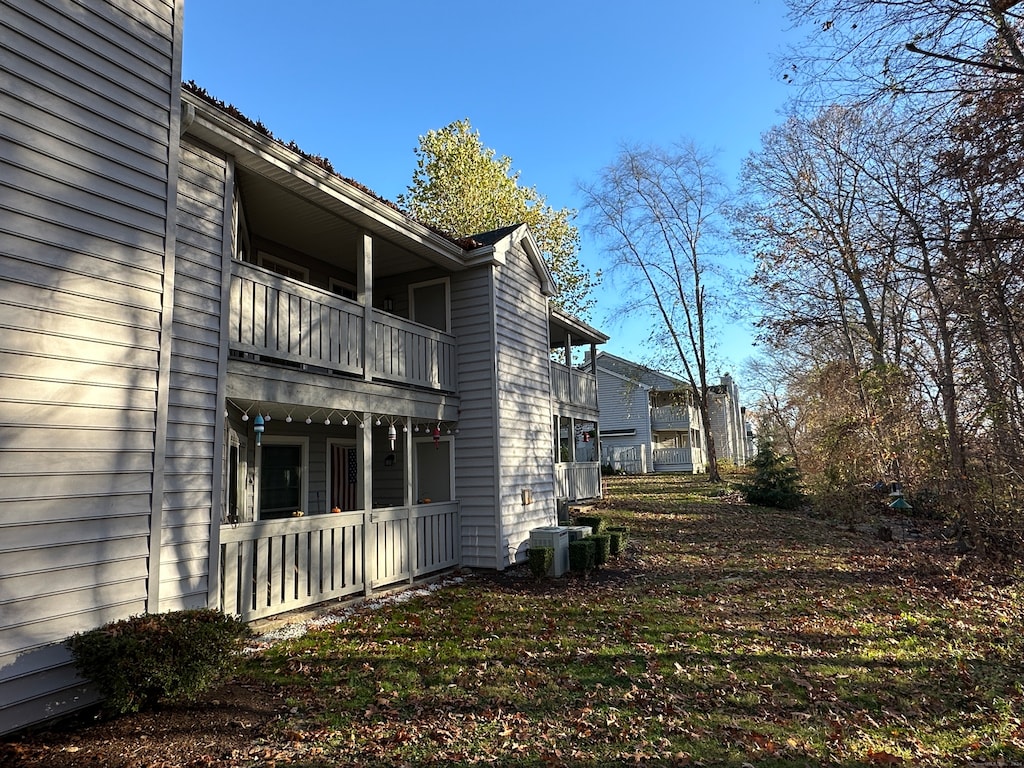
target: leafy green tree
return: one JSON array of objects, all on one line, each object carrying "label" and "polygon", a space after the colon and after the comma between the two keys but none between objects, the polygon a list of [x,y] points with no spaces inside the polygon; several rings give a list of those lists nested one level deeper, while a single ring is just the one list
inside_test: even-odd
[{"label": "leafy green tree", "polygon": [[528,224],[544,255],[558,292],[553,301],[568,312],[586,319],[595,303],[593,294],[601,273],[591,274],[578,260],[580,239],[578,228],[572,223],[577,211],[567,208],[553,209],[535,188],[519,186],[519,171],[512,171],[512,160],[483,145],[478,131],[474,130],[468,120],[460,120],[421,136],[417,150],[417,166],[407,193],[398,197],[397,203],[417,220],[459,238],[518,224]]},{"label": "leafy green tree", "polygon": [[797,507],[805,500],[800,488],[800,472],[789,462],[789,458],[777,453],[769,441],[761,441],[756,455],[751,464],[754,469],[754,475],[751,481],[741,486],[747,501],[753,504],[785,509],[792,509]]}]

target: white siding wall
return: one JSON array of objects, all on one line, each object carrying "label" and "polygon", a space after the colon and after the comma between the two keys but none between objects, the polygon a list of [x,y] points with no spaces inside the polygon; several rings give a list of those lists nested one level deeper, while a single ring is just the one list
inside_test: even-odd
[{"label": "white siding wall", "polygon": [[493,280],[490,266],[452,275],[452,331],[458,340],[457,363],[461,409],[459,424],[460,433],[454,443],[456,468],[455,477],[455,493],[460,502],[462,538],[462,564],[469,567],[495,568],[498,560],[498,522],[495,510],[498,496],[496,438],[498,428],[495,410],[495,327],[493,311]]},{"label": "white siding wall", "polygon": [[[525,253],[513,247],[503,266],[496,268],[495,301],[497,372],[499,455],[500,474],[498,508],[501,524],[497,567],[502,568],[512,559],[525,557],[530,528],[555,524],[557,519],[554,478],[553,434],[548,335],[547,298],[541,293],[539,279]],[[532,490],[533,503],[525,506],[522,500],[522,489]]]},{"label": "white siding wall", "polygon": [[146,609],[147,567],[159,404],[166,248],[170,247],[167,180],[174,164],[180,69],[180,9],[160,0],[75,3],[5,0],[0,18],[0,479],[0,733],[82,706],[89,697],[78,686],[62,641],[71,634]]},{"label": "white siding wall", "polygon": [[190,143],[183,143],[179,168],[174,293],[174,315],[170,369],[167,448],[164,463],[164,488],[161,529],[159,610],[207,607],[212,520],[219,520],[221,474],[213,469],[221,465],[223,394],[219,388],[226,359],[226,344],[221,330],[225,275],[225,208],[232,188],[228,163],[222,156]]},{"label": "white siding wall", "polygon": [[597,371],[598,387],[598,400],[601,417],[600,426],[601,431],[635,430],[635,434],[627,436],[601,436],[602,444],[608,448],[617,447],[628,447],[642,445],[647,457],[647,467],[653,467],[651,449],[653,436],[651,426],[649,403],[649,390],[599,367]]}]

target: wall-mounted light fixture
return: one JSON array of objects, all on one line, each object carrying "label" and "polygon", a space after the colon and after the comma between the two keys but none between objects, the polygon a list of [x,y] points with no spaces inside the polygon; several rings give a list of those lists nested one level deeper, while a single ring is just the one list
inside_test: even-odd
[{"label": "wall-mounted light fixture", "polygon": [[385,311],[390,312],[394,311],[394,303],[393,299],[389,296],[385,296],[383,300],[383,307]]}]

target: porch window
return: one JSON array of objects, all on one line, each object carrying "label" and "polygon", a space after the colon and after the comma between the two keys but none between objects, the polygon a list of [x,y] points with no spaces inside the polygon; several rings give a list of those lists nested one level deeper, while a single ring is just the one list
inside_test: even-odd
[{"label": "porch window", "polygon": [[260,466],[259,473],[260,481],[259,498],[260,519],[269,519],[291,517],[298,511],[305,511],[304,499],[307,479],[306,464],[306,446],[304,442],[276,442],[264,437],[264,443],[260,451]]},{"label": "porch window", "polygon": [[453,467],[453,440],[449,438],[440,438],[436,445],[432,439],[418,439],[414,442],[416,462],[415,470],[416,488],[416,503],[428,503],[452,500],[454,480]]}]

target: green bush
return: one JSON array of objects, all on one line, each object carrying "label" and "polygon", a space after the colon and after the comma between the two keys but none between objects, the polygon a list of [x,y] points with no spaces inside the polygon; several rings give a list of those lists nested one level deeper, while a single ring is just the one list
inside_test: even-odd
[{"label": "green bush", "polygon": [[590,539],[594,542],[594,562],[596,566],[601,566],[607,563],[610,557],[610,535],[606,533],[591,535]]},{"label": "green bush", "polygon": [[530,571],[538,580],[543,578],[552,570],[554,559],[554,548],[550,547],[531,547],[528,551],[529,565]]},{"label": "green bush", "polygon": [[93,630],[73,635],[67,642],[79,674],[95,683],[105,700],[104,706],[113,713],[124,714],[152,707],[162,700],[177,702],[194,700],[220,680],[232,669],[243,639],[249,635],[249,628],[244,622],[214,610],[199,609],[157,614],[143,614],[112,622]]},{"label": "green bush", "polygon": [[591,535],[603,533],[606,524],[604,518],[596,515],[583,515],[575,518],[575,525],[582,526],[587,526],[591,528]]},{"label": "green bush", "polygon": [[584,573],[588,572],[594,567],[595,557],[595,544],[591,537],[584,538],[575,540],[569,543],[569,558],[570,570],[575,572]]},{"label": "green bush", "polygon": [[748,503],[764,506],[786,509],[794,509],[804,504],[805,496],[801,489],[801,479],[799,471],[789,463],[788,457],[779,455],[768,441],[762,441],[759,445],[757,454],[751,463],[754,473],[751,481],[740,486]]},{"label": "green bush", "polygon": [[624,552],[628,539],[628,532],[627,528],[621,526],[607,527],[608,534],[610,537],[610,555],[613,557],[618,557]]}]

